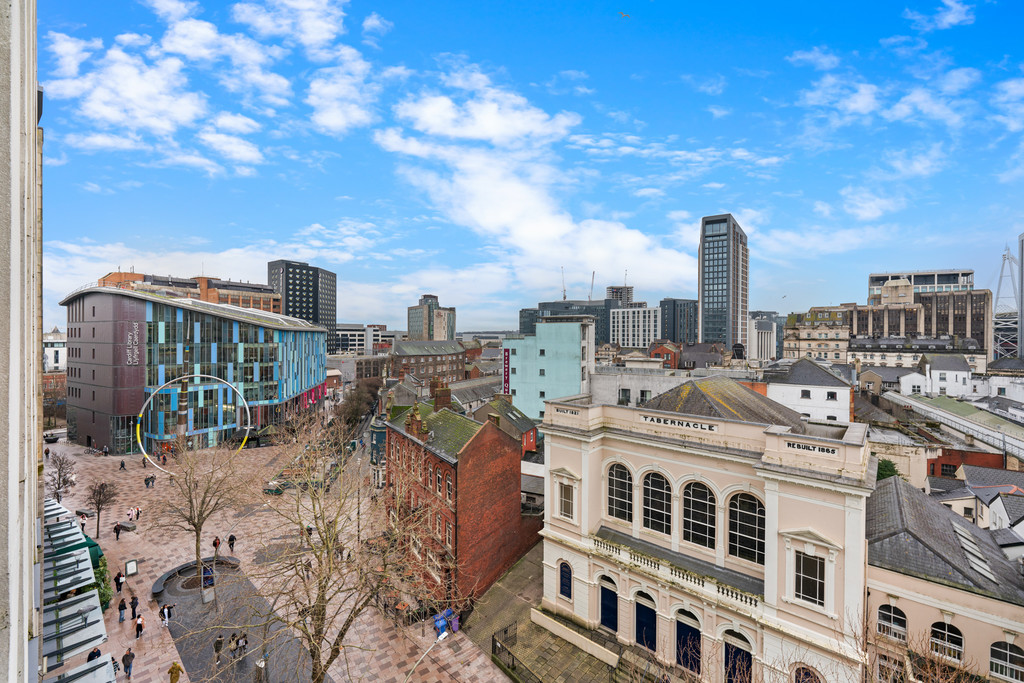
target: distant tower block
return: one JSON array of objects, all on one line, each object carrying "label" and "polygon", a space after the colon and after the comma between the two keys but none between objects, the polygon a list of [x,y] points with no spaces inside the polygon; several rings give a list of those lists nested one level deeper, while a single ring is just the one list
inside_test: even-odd
[{"label": "distant tower block", "polygon": [[1021,260],[1014,256],[1008,246],[1003,253],[999,280],[996,296],[993,301],[993,353],[994,359],[1013,357],[1019,357],[1020,349],[1019,338],[1021,305],[1020,276]]}]

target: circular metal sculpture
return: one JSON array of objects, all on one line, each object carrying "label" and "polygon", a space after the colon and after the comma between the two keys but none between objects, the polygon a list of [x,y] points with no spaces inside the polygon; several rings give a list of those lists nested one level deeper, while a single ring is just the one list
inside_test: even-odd
[{"label": "circular metal sculpture", "polygon": [[160,467],[149,455],[146,451],[141,436],[141,425],[144,413],[155,396],[165,388],[175,383],[194,378],[213,380],[229,387],[241,401],[244,409],[246,418],[245,435],[237,451],[241,451],[245,447],[251,428],[251,413],[247,402],[241,392],[233,385],[219,377],[202,374],[189,374],[170,380],[154,390],[144,403],[137,417],[136,432],[136,438],[142,452],[144,460],[148,460],[158,469],[166,473],[168,472]]}]

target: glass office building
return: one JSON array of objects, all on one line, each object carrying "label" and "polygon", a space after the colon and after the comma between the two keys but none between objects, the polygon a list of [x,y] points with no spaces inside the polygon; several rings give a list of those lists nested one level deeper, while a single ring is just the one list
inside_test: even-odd
[{"label": "glass office building", "polygon": [[746,347],[747,339],[749,256],[746,234],[731,214],[702,217],[699,251],[698,293],[700,341],[704,343],[724,343],[727,349],[732,350],[737,343]]}]

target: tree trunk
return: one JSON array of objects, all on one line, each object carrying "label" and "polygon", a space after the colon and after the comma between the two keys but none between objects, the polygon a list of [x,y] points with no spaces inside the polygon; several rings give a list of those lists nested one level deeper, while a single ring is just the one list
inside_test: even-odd
[{"label": "tree trunk", "polygon": [[93,538],[97,539],[99,538],[100,530],[100,524],[101,510],[98,507],[96,517],[96,536]]},{"label": "tree trunk", "polygon": [[200,591],[203,591],[204,585],[203,568],[201,554],[201,527],[195,529],[195,542],[196,564],[197,577],[199,582]]}]

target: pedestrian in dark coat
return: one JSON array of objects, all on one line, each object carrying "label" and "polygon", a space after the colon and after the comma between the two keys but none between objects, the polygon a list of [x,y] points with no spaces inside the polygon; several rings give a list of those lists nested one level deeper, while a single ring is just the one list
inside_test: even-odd
[{"label": "pedestrian in dark coat", "polygon": [[119,536],[122,530],[122,527],[119,521],[117,522],[116,522],[113,529],[115,536],[115,540],[119,540]]},{"label": "pedestrian in dark coat", "polygon": [[219,536],[215,536],[215,537],[212,544],[215,550],[215,553],[219,548],[219,546],[221,542],[219,538]]},{"label": "pedestrian in dark coat", "polygon": [[230,551],[233,552],[235,543],[236,541],[236,537],[232,533],[228,538],[228,543]]},{"label": "pedestrian in dark coat", "polygon": [[129,603],[132,611],[132,620],[135,620],[137,617],[137,610],[139,605],[139,601],[136,595],[132,597]]},{"label": "pedestrian in dark coat", "polygon": [[224,644],[224,639],[222,634],[218,634],[217,638],[215,640],[213,645],[215,657],[215,664],[219,664]]},{"label": "pedestrian in dark coat", "polygon": [[117,593],[121,593],[122,586],[124,582],[124,577],[121,571],[118,571],[114,578],[114,581]]},{"label": "pedestrian in dark coat", "polygon": [[122,657],[122,662],[128,680],[131,680],[132,667],[135,655],[129,647]]},{"label": "pedestrian in dark coat", "polygon": [[126,471],[126,463],[124,459],[123,458],[120,462],[120,464],[119,471],[124,470]]},{"label": "pedestrian in dark coat", "polygon": [[87,662],[97,659],[103,655],[98,647],[94,647],[89,653],[87,657]]},{"label": "pedestrian in dark coat", "polygon": [[119,616],[119,623],[124,622],[125,618],[125,614],[127,607],[126,601],[122,598],[118,604]]},{"label": "pedestrian in dark coat", "polygon": [[145,622],[144,617],[140,614],[137,619],[135,628],[136,634],[136,639],[140,638],[144,631],[145,626]]}]

